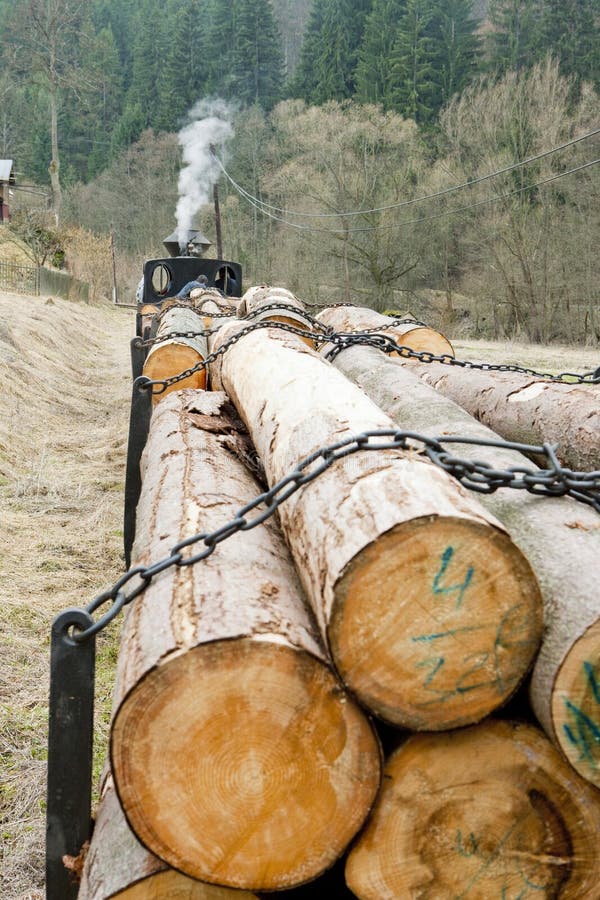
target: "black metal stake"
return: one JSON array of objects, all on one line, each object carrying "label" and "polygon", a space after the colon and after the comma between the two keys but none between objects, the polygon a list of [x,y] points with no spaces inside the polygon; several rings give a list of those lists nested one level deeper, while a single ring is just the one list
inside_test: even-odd
[{"label": "black metal stake", "polygon": [[126,567],[129,568],[131,551],[135,535],[136,517],[136,509],[141,490],[141,479],[140,464],[141,456],[147,441],[152,409],[152,393],[149,387],[150,379],[144,376],[140,376],[133,382],[130,416],[126,469],[124,513],[124,548]]},{"label": "black metal stake", "polygon": [[136,337],[130,341],[130,349],[132,376],[134,380],[141,376],[143,372],[143,368],[146,357],[145,349],[142,338]]},{"label": "black metal stake", "polygon": [[63,856],[78,857],[85,842],[90,839],[92,827],[91,810],[95,660],[95,637],[91,637],[84,642],[77,643],[71,635],[71,629],[82,630],[93,624],[92,616],[84,610],[73,608],[63,612],[54,620],[51,636],[46,838],[46,900],[75,900],[78,892],[78,884],[72,872],[64,866]]}]

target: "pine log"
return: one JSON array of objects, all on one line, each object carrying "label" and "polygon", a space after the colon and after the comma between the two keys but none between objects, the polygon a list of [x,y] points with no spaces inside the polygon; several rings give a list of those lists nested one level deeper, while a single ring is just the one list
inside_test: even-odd
[{"label": "pine log", "polygon": [[[313,330],[312,321],[307,317],[304,305],[298,298],[285,288],[262,285],[251,287],[246,291],[238,308],[238,316],[243,318],[252,313],[251,323],[267,320],[284,323],[309,332]],[[308,346],[314,347],[314,341],[309,338],[303,339]],[[281,305],[281,309],[274,308],[279,302]]]},{"label": "pine log", "polygon": [[[480,502],[507,527],[513,539],[531,562],[540,584],[544,603],[544,637],[531,680],[531,699],[534,710],[549,737],[554,741],[581,775],[600,787],[600,600],[600,517],[593,509],[566,497],[544,498],[505,488],[493,494],[479,496]],[[371,347],[351,347],[335,358],[335,366],[357,384],[401,427],[431,436],[460,434],[490,440],[499,437],[456,404],[422,382],[405,366]],[[484,460],[499,470],[521,465],[531,468],[531,463],[521,454],[498,448],[457,444],[448,446],[458,456],[471,460]],[[439,643],[441,653],[445,643]]]},{"label": "pine log", "polygon": [[257,900],[256,894],[202,883],[172,869],[143,847],[130,829],[124,816],[114,789],[112,777],[108,776],[103,786],[90,848],[86,854],[82,880],[77,900],[110,900],[115,897],[121,900]]},{"label": "pine log", "polygon": [[405,362],[419,377],[455,402],[507,440],[529,444],[558,443],[557,456],[562,465],[578,471],[600,471],[600,390],[598,386],[543,381],[529,376],[512,373],[480,371],[436,363],[421,363],[410,360]]},{"label": "pine log", "polygon": [[411,324],[393,325],[394,320],[367,307],[359,307],[346,306],[326,308],[317,315],[318,321],[327,326],[332,326],[336,331],[345,332],[353,332],[366,330],[378,332],[415,351],[426,351],[438,355],[455,355],[452,345],[443,335],[433,329],[418,323]]},{"label": "pine log", "polygon": [[[537,583],[528,563],[500,526],[451,476],[411,453],[389,449],[337,461],[326,473],[291,497],[279,510],[282,526],[321,630],[342,679],[366,706],[383,719],[408,728],[436,730],[480,720],[514,691],[530,665],[542,635],[541,600]],[[322,446],[369,429],[394,429],[394,423],[357,388],[294,336],[268,330],[247,334],[222,357],[216,374],[247,425],[271,486],[294,469],[300,460]],[[436,642],[443,633],[452,636],[443,655],[436,651]],[[225,328],[218,335],[225,341],[232,331]]]},{"label": "pine log", "polygon": [[[205,327],[210,328],[213,323],[213,317],[215,314],[221,316],[224,312],[234,317],[237,315],[237,307],[240,301],[236,298],[225,296],[216,288],[205,288],[201,289],[194,289],[190,294],[190,298],[193,308],[203,316]],[[214,321],[219,323],[223,320],[219,318]]]},{"label": "pine log", "polygon": [[[363,823],[379,785],[379,745],[369,722],[345,693],[329,666],[277,525],[273,519],[220,544],[210,558],[193,566],[167,570],[154,580],[131,608],[124,625],[111,734],[111,766],[120,800],[130,826],[145,846],[175,869],[206,882],[248,890],[282,890],[316,877],[336,860]],[[239,509],[261,491],[237,456],[237,424],[227,411],[224,394],[181,391],[168,397],[155,411],[143,462],[143,482],[133,560],[144,565],[165,558],[175,542],[201,531],[209,532],[228,523]]]},{"label": "pine log", "polygon": [[567,900],[593,900],[599,896],[600,858],[596,849],[600,827],[600,793],[577,776],[541,732],[530,725],[490,721],[461,731],[411,737],[389,759],[385,768],[383,787],[370,822],[348,858],[345,877],[350,888],[360,900],[396,900],[419,897],[423,900],[512,900],[539,897]]},{"label": "pine log", "polygon": [[[205,359],[208,353],[206,337],[168,337],[175,332],[201,332],[206,327],[203,318],[190,309],[177,307],[168,310],[161,318],[156,337],[161,341],[152,346],[146,358],[143,369],[143,375],[153,380],[164,380],[190,369]],[[154,394],[153,401],[155,405],[172,391],[187,388],[205,389],[207,381],[206,369],[200,369],[183,380],[168,387],[161,394]]]}]

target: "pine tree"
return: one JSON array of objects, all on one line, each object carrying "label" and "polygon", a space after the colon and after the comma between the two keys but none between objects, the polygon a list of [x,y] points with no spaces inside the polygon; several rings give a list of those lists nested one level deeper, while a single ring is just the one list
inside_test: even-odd
[{"label": "pine tree", "polygon": [[478,21],[473,17],[473,0],[441,0],[437,6],[433,27],[433,39],[435,43],[434,77],[438,88],[436,108],[439,108],[447,103],[455,94],[460,93],[477,72],[480,54],[480,40],[476,32]]},{"label": "pine tree", "polygon": [[325,17],[325,5],[323,0],[313,0],[306,29],[300,51],[300,60],[293,77],[290,81],[288,87],[288,92],[291,96],[305,99],[310,103],[317,90],[318,82],[317,60],[320,52],[320,39]]},{"label": "pine tree", "polygon": [[539,52],[552,52],[559,60],[561,73],[570,76],[576,76],[578,80],[589,80],[600,89],[600,24],[598,0],[545,0],[540,19],[539,33],[540,37]]},{"label": "pine tree", "polygon": [[314,104],[321,104],[331,99],[340,100],[352,97],[356,90],[355,76],[359,50],[362,42],[366,18],[371,8],[372,0],[314,0],[302,48],[300,62],[292,87],[292,93]]},{"label": "pine tree", "polygon": [[208,80],[206,59],[207,55],[206,22],[203,18],[203,6],[200,0],[170,0],[165,9],[166,30],[163,39],[166,53],[159,67],[157,89],[159,106],[155,125],[162,130],[175,130],[179,128],[185,114],[205,92]]},{"label": "pine tree", "polygon": [[395,26],[405,10],[407,0],[374,0],[372,8],[366,19],[363,38],[359,51],[355,77],[356,85],[356,99],[364,103],[385,103],[389,98],[390,63],[395,37]]},{"label": "pine tree", "polygon": [[164,29],[159,26],[165,22],[160,0],[141,0],[135,26],[135,37],[132,50],[132,65],[131,82],[127,96],[127,106],[130,110],[135,107],[142,113],[143,127],[154,126],[160,117],[160,109],[158,87],[160,70],[167,49],[164,43]]},{"label": "pine tree", "polygon": [[537,59],[536,46],[539,42],[539,25],[543,0],[491,0],[489,10],[489,19],[494,29],[486,36],[490,67],[500,72],[517,71],[532,64]]},{"label": "pine tree", "polygon": [[434,12],[428,0],[407,0],[406,7],[397,27],[394,45],[390,60],[391,68],[388,98],[388,105],[406,117],[414,119],[422,124],[431,120],[434,108],[438,108],[440,104],[439,92],[436,92],[434,61],[435,57],[435,48],[431,26]]},{"label": "pine tree", "polygon": [[235,43],[235,29],[234,6],[231,0],[209,0],[207,8],[207,50],[205,60],[207,93],[227,98],[231,96],[230,90],[232,79],[231,73]]},{"label": "pine tree", "polygon": [[231,68],[232,79],[228,95],[244,105],[258,105],[267,110],[271,108],[281,96],[283,77],[283,57],[280,36],[270,0],[233,0],[235,34]]},{"label": "pine tree", "polygon": [[92,144],[87,148],[89,154],[86,161],[86,166],[82,174],[89,179],[103,169],[107,163],[111,134],[121,113],[123,98],[123,78],[118,48],[111,27],[107,25],[91,38],[89,52],[86,57],[86,69],[90,74],[90,83],[95,85],[96,89],[85,96],[89,123],[86,132]]}]

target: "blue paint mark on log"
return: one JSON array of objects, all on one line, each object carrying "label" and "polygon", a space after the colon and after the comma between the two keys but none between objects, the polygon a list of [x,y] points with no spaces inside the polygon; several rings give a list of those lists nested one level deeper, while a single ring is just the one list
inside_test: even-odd
[{"label": "blue paint mark on log", "polygon": [[460,608],[463,600],[464,595],[472,580],[474,573],[474,567],[469,565],[465,578],[463,582],[443,587],[441,583],[447,571],[455,551],[452,546],[448,546],[443,552],[440,568],[434,578],[432,587],[434,595],[441,595],[446,596],[452,594],[457,593],[456,608]]}]

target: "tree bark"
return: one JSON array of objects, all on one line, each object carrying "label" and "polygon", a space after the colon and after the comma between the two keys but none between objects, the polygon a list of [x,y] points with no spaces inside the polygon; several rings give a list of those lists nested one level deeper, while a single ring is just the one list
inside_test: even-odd
[{"label": "tree bark", "polygon": [[[544,603],[544,637],[531,680],[531,699],[534,710],[549,737],[554,741],[581,775],[600,788],[600,596],[597,588],[600,581],[600,517],[593,509],[566,497],[547,498],[501,488],[497,493],[479,495],[480,502],[506,526],[515,542],[528,558],[539,580]],[[334,365],[353,381],[401,427],[431,436],[461,434],[489,440],[499,437],[456,404],[422,382],[407,367],[372,348],[354,347],[346,350],[336,358]],[[457,444],[448,446],[458,456],[471,460],[484,460],[496,470],[523,465],[531,469],[531,463],[520,454],[498,448]]]},{"label": "tree bark", "polygon": [[190,299],[194,308],[198,311],[204,311],[208,306],[212,311],[227,312],[232,310],[234,315],[237,308],[240,302],[239,298],[231,297],[227,295],[223,295],[217,288],[207,287],[208,288],[195,289],[190,292]]},{"label": "tree bark", "polygon": [[[161,318],[156,337],[162,341],[152,346],[143,367],[143,375],[154,380],[163,380],[179,374],[204,360],[208,354],[206,337],[169,337],[174,332],[199,332],[205,329],[205,321],[191,309],[176,307],[167,311]],[[168,393],[185,388],[193,388],[206,389],[207,374],[205,369],[201,369],[180,382],[167,387],[164,392],[153,396],[154,405],[163,399]]]},{"label": "tree bark", "polygon": [[[336,860],[363,823],[379,785],[379,745],[368,721],[346,694],[329,667],[276,522],[272,519],[223,543],[201,564],[169,569],[154,579],[130,610],[124,628],[115,695],[115,711],[111,733],[111,766],[121,803],[132,829],[144,845],[175,869],[205,881],[248,890],[279,890],[315,878]],[[137,514],[138,529],[133,554],[134,563],[150,564],[167,556],[176,541],[221,527],[261,491],[238,457],[241,424],[224,406],[224,394],[183,391],[168,397],[155,411],[143,460],[143,487]]]},{"label": "tree bark", "polygon": [[413,735],[390,758],[385,768],[383,787],[370,822],[347,859],[346,882],[360,900],[395,900],[417,896],[424,900],[550,897],[572,900],[597,897],[600,872],[597,838],[600,827],[600,794],[577,776],[542,734],[530,725],[490,721],[471,728],[439,735]]},{"label": "tree bark", "polygon": [[557,455],[561,464],[577,471],[594,471],[600,469],[600,389],[596,386],[548,382],[518,374],[480,371],[436,363],[421,363],[407,360],[406,365],[426,382],[451,399],[507,440],[538,445],[545,442],[559,444]]},{"label": "tree bark", "polygon": [[115,897],[121,900],[257,900],[255,893],[241,892],[199,882],[169,868],[164,862],[153,855],[139,842],[127,824],[114,789],[112,777],[108,776],[103,786],[91,844],[86,856],[82,880],[77,900],[110,900]]},{"label": "tree bark", "polygon": [[433,329],[417,324],[392,325],[394,320],[369,308],[363,307],[334,307],[325,309],[318,314],[317,319],[325,325],[333,327],[335,331],[342,331],[351,332],[368,330],[375,331],[391,338],[400,344],[416,351],[425,351],[440,355],[446,354],[454,357],[453,347],[445,337]]},{"label": "tree bark", "polygon": [[[306,311],[303,303],[289,291],[285,288],[260,285],[251,287],[246,291],[238,308],[238,316],[243,318],[252,313],[251,323],[267,320],[289,324],[310,333],[313,329],[311,322],[306,316]],[[281,310],[271,308],[260,311],[265,307],[271,307],[279,303],[283,304]],[[308,337],[305,342],[309,347],[314,347],[314,342]],[[286,307],[295,307],[292,310]]]},{"label": "tree bark", "polygon": [[[342,679],[365,705],[387,721],[414,729],[442,729],[477,721],[508,698],[528,669],[541,636],[541,597],[529,565],[500,526],[456,481],[432,464],[400,450],[389,449],[337,461],[325,474],[290,498],[279,510],[281,522],[318,622]],[[356,387],[293,336],[272,330],[249,333],[227,351],[215,373],[246,422],[271,486],[294,469],[299,461],[322,446],[369,429],[393,429],[395,424]],[[444,654],[437,652],[436,641],[445,633],[452,637]],[[226,329],[219,334],[225,340],[232,330]]]}]

